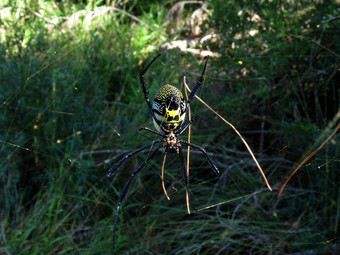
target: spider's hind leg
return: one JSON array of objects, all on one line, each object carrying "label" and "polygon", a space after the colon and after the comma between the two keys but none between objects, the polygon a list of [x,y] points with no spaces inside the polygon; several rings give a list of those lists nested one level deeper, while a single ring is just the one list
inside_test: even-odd
[{"label": "spider's hind leg", "polygon": [[140,75],[140,82],[142,86],[142,90],[144,94],[145,98],[145,100],[153,118],[156,122],[158,124],[161,126],[160,123],[155,116],[154,112],[153,112],[150,100],[148,94],[149,96],[149,92],[148,90],[146,81],[144,77],[144,75],[147,71],[149,68],[153,63],[161,54],[158,54],[147,66],[142,72]]},{"label": "spider's hind leg", "polygon": [[209,56],[208,56],[203,69],[201,76],[199,80],[196,84],[194,88],[192,90],[188,98],[187,104],[186,107],[186,112],[187,110],[187,109],[192,99],[195,95],[199,87],[202,83],[204,80],[204,76],[206,69],[207,63],[209,59]]},{"label": "spider's hind leg", "polygon": [[[209,61],[209,56],[208,56],[205,63],[202,73],[200,78],[193,89],[192,90],[188,98],[186,105],[185,112],[188,113],[189,106],[199,87],[203,82],[204,80],[204,75],[206,70],[208,59]],[[185,78],[184,80],[184,84],[186,84]],[[186,129],[185,127],[183,131]],[[183,124],[185,121],[184,119]],[[185,118],[186,120],[186,117]]]}]

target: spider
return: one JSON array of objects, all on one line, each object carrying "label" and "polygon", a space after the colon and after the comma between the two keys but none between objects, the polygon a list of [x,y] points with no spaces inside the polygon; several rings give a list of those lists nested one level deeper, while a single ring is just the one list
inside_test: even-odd
[{"label": "spider", "polygon": [[[113,249],[115,245],[115,237],[118,221],[118,215],[120,206],[124,199],[133,180],[136,176],[145,166],[155,153],[163,146],[164,151],[164,155],[174,155],[178,154],[182,164],[183,175],[187,193],[189,196],[189,179],[187,175],[181,144],[184,144],[199,151],[204,155],[215,174],[220,178],[220,174],[218,169],[206,152],[204,148],[178,138],[192,123],[191,119],[186,125],[186,118],[188,111],[189,105],[203,81],[208,59],[207,58],[200,78],[193,89],[188,98],[187,102],[185,102],[183,95],[176,87],[168,84],[161,87],[154,97],[152,106],[149,97],[149,93],[144,76],[149,68],[161,54],[158,54],[147,66],[140,75],[140,81],[145,98],[146,103],[151,113],[156,130],[145,127],[138,129],[137,133],[153,141],[153,142],[137,149],[127,154],[117,163],[110,169],[106,176],[108,181],[110,176],[114,174],[126,159],[137,154],[138,153],[149,148],[153,148],[146,158],[132,173],[121,193],[117,202],[113,233]],[[160,139],[154,140],[140,132],[143,130],[152,133],[161,137]]]}]

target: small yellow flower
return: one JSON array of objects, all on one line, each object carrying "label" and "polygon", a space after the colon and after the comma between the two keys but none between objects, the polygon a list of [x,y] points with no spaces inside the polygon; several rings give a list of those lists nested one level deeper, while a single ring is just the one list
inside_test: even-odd
[{"label": "small yellow flower", "polygon": [[57,141],[58,144],[62,142],[61,141],[59,138]]},{"label": "small yellow flower", "polygon": [[38,129],[38,125],[35,124],[33,127],[34,130],[37,130]]},{"label": "small yellow flower", "polygon": [[241,65],[244,63],[240,60],[239,62],[238,60],[238,64]]}]

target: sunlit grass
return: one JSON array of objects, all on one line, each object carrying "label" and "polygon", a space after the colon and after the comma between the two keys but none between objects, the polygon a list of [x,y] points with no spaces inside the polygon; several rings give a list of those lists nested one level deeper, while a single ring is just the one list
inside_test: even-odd
[{"label": "sunlit grass", "polygon": [[[203,35],[211,35],[212,40],[203,40],[191,47],[219,53],[221,57],[210,57],[205,80],[197,95],[233,124],[247,140],[273,189],[272,193],[267,190],[261,175],[238,136],[214,114],[197,100],[192,100],[191,111],[193,119],[191,141],[205,148],[221,171],[221,186],[200,153],[190,150],[190,187],[192,195],[191,214],[188,216],[180,160],[176,157],[166,157],[164,183],[171,200],[167,199],[162,189],[162,166],[163,154],[159,152],[135,180],[122,206],[116,241],[117,254],[243,254],[274,254],[311,252],[325,254],[339,248],[339,144],[338,133],[305,164],[288,184],[279,200],[276,194],[297,163],[301,162],[323,131],[331,122],[339,108],[339,93],[337,89],[338,57],[336,8],[331,4],[304,3],[295,5],[270,3],[261,5],[232,1],[226,13],[224,1],[215,0],[208,3],[207,19],[202,23]],[[116,202],[130,174],[147,157],[147,151],[129,159],[111,179],[111,185],[107,185],[105,175],[112,165],[127,153],[149,142],[134,131],[140,127],[153,125],[138,79],[142,66],[159,53],[164,53],[146,76],[151,96],[164,84],[169,83],[181,88],[184,74],[190,87],[194,85],[203,67],[203,58],[177,49],[165,50],[164,43],[172,40],[192,38],[184,23],[178,32],[170,35],[163,20],[171,5],[150,1],[145,3],[116,1],[118,10],[101,13],[106,4],[44,1],[3,1],[0,12],[0,156],[1,209],[0,240],[0,254],[110,254]],[[184,6],[183,21],[201,5],[196,3]],[[248,35],[255,26],[261,32]],[[84,16],[74,16],[72,21],[67,19],[78,12]],[[54,25],[37,14],[54,21]],[[261,17],[252,21],[254,13]]]}]

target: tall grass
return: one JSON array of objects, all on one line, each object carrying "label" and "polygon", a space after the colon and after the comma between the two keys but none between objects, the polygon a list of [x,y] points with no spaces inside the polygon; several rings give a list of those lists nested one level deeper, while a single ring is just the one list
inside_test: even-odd
[{"label": "tall grass", "polygon": [[[277,1],[255,4],[250,1],[230,1],[226,10],[224,1],[215,0],[207,3],[207,18],[201,25],[202,35],[213,35],[211,39],[195,44],[196,49],[209,50],[221,56],[210,58],[205,81],[198,93],[204,100],[239,129],[253,149],[273,188],[272,193],[267,190],[261,176],[244,146],[234,131],[196,100],[191,105],[193,120],[191,142],[202,146],[209,152],[221,172],[221,186],[205,159],[193,151],[190,158],[191,215],[187,216],[180,161],[178,157],[168,157],[165,167],[165,182],[171,201],[166,199],[161,186],[162,153],[158,153],[134,181],[121,208],[116,243],[116,254],[231,254],[336,253],[339,248],[340,191],[339,186],[339,134],[335,136],[308,164],[304,165],[288,185],[280,199],[276,199],[277,191],[298,162],[321,143],[320,136],[325,129],[330,133],[339,121],[335,116],[339,111],[339,23],[335,3],[310,2],[284,3]],[[126,162],[112,178],[110,187],[106,184],[105,174],[124,154],[150,142],[135,132],[139,127],[146,126],[152,128],[153,124],[140,87],[138,76],[144,63],[160,52],[164,53],[145,75],[151,96],[164,84],[169,83],[181,88],[183,75],[187,75],[190,86],[194,85],[203,67],[203,58],[188,52],[164,48],[165,42],[191,38],[186,21],[201,4],[185,4],[182,25],[176,33],[167,32],[172,21],[162,22],[173,3],[168,1],[161,5],[156,1],[148,1],[142,4],[136,1],[86,2],[4,1],[0,8],[0,156],[1,209],[0,254],[111,254],[113,225],[117,199],[132,171],[142,162],[148,152],[140,153]],[[114,4],[116,10],[106,10]]]}]

